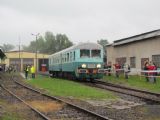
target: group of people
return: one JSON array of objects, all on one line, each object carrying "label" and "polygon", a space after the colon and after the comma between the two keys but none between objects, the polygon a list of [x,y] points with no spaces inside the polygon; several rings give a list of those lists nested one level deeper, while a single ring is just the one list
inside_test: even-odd
[{"label": "group of people", "polygon": [[[130,71],[130,65],[126,63],[125,63],[122,65],[120,65],[117,61],[116,63],[112,65],[111,62],[107,64],[106,68],[108,76],[111,76],[112,67],[113,65],[113,70],[116,72],[114,72],[116,77],[119,78],[120,73],[124,73],[125,80],[126,79],[128,79],[128,74]],[[157,72],[157,67],[152,61],[148,62],[150,61],[145,61],[143,71],[142,69],[142,73],[144,73],[146,80],[146,82],[152,82],[156,83],[156,77],[158,73]]]},{"label": "group of people", "polygon": [[[119,78],[119,74],[121,73],[122,70],[124,73],[125,79],[128,79],[128,74],[130,71],[130,65],[126,63],[125,64],[121,66],[117,61],[114,65],[113,63],[113,66],[115,71],[115,75],[118,79]],[[109,62],[107,66],[106,69],[107,67],[107,72],[109,76],[111,76],[112,64],[110,63]]]},{"label": "group of people", "polygon": [[[145,71],[143,71],[145,75],[146,79],[146,82],[153,81],[155,84],[156,82],[156,77],[157,73],[156,69],[157,71],[157,67],[152,61],[148,62],[150,61],[146,61],[144,65],[144,69],[143,70]],[[153,72],[152,73],[152,71],[153,71]]]},{"label": "group of people", "polygon": [[35,78],[35,67],[32,65],[31,67],[28,65],[27,64],[24,70],[25,72],[25,78],[28,79],[28,74],[31,73],[31,78]]},{"label": "group of people", "polygon": [[10,65],[11,66],[6,66],[5,68],[5,72],[12,73],[12,72],[16,72],[17,70],[16,66]]}]

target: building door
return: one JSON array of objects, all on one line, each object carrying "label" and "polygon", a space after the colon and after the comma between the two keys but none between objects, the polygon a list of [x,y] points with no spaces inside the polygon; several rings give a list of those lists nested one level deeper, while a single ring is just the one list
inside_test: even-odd
[{"label": "building door", "polygon": [[10,63],[9,61],[10,64],[9,65],[13,67],[16,71],[20,71],[21,65],[21,60],[18,58],[11,58],[9,59]]},{"label": "building door", "polygon": [[148,61],[149,63],[149,58],[141,58],[141,69],[145,68],[144,67],[145,62]]},{"label": "building door", "polygon": [[39,59],[38,62],[39,63],[38,66],[39,70],[38,68],[39,71],[43,71],[43,67],[45,67],[45,71],[49,71],[48,70],[49,63],[47,62],[49,62],[48,59],[44,59],[46,58],[42,59]]}]

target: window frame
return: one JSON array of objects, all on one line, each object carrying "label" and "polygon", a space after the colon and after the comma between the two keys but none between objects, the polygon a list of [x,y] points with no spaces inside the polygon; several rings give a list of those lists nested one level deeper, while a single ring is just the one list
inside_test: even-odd
[{"label": "window frame", "polygon": [[130,67],[132,68],[136,68],[136,57],[134,56],[132,57],[130,57]]}]

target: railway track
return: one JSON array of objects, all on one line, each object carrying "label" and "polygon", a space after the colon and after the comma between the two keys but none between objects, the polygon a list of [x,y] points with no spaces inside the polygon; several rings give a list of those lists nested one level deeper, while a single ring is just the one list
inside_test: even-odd
[{"label": "railway track", "polygon": [[[49,95],[41,92],[38,90],[37,90],[25,85],[22,83],[16,80],[16,77],[12,77],[11,80],[14,84],[17,84],[15,85],[10,85],[6,87],[4,86],[6,85],[1,84],[1,87],[11,94],[15,97],[21,101],[26,105],[32,110],[38,114],[44,119],[46,120],[50,120],[51,118],[46,115],[46,114],[35,108],[27,102],[26,101],[26,97],[28,93],[29,92],[26,92],[27,94],[22,96],[21,97],[14,93],[18,92],[15,90],[9,90],[10,88],[9,86],[13,86],[14,88],[17,87],[15,88],[20,88],[22,92],[23,90],[24,92],[23,88],[24,89],[31,91],[44,97],[46,98],[44,99],[50,99],[52,101],[59,101],[57,102],[62,103],[68,106],[76,111],[81,112],[84,118],[83,118],[84,120],[86,115],[87,117],[85,118],[90,119],[106,120],[111,120],[111,119],[105,116],[103,116],[94,112],[91,111],[78,106],[71,103],[65,101],[59,98],[52,96]],[[28,97],[27,99],[29,99]]]},{"label": "railway track", "polygon": [[32,110],[38,114],[39,116],[45,120],[52,120],[49,118],[41,112],[35,108],[30,105],[22,99],[12,92],[6,88],[5,89],[4,85],[0,84],[0,86],[10,94],[23,103],[27,106]]},{"label": "railway track", "polygon": [[[1,101],[6,101],[10,107],[11,106],[13,105],[23,106],[23,111],[20,107],[16,108],[13,107],[12,109],[17,109],[13,111],[16,112],[14,113],[18,112],[18,114],[23,114],[23,115],[25,119],[26,120],[34,119],[36,118],[38,120],[50,120],[49,118],[33,107],[26,102],[18,96],[15,94],[10,90],[5,87],[6,83],[7,84],[10,86],[13,82],[10,77],[7,76],[9,75],[3,75],[6,73],[0,72],[1,79],[0,80],[0,84],[1,92],[2,92],[1,96],[3,100]],[[29,114],[30,116],[26,118],[26,116],[28,116]],[[24,112],[26,113],[23,113]]]},{"label": "railway track", "polygon": [[93,82],[93,86],[96,87],[104,89],[111,91],[117,92],[120,93],[129,95],[137,97],[145,100],[150,101],[157,103],[160,103],[160,95],[159,93],[155,93],[147,91],[136,89],[131,88],[123,86],[110,83],[105,82],[101,80],[96,80],[94,84]]}]

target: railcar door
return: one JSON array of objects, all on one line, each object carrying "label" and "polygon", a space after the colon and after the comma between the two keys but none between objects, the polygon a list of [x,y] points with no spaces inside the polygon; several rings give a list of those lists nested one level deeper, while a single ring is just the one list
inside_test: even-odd
[{"label": "railcar door", "polygon": [[61,74],[62,72],[62,52],[60,55],[60,62],[59,67]]}]

